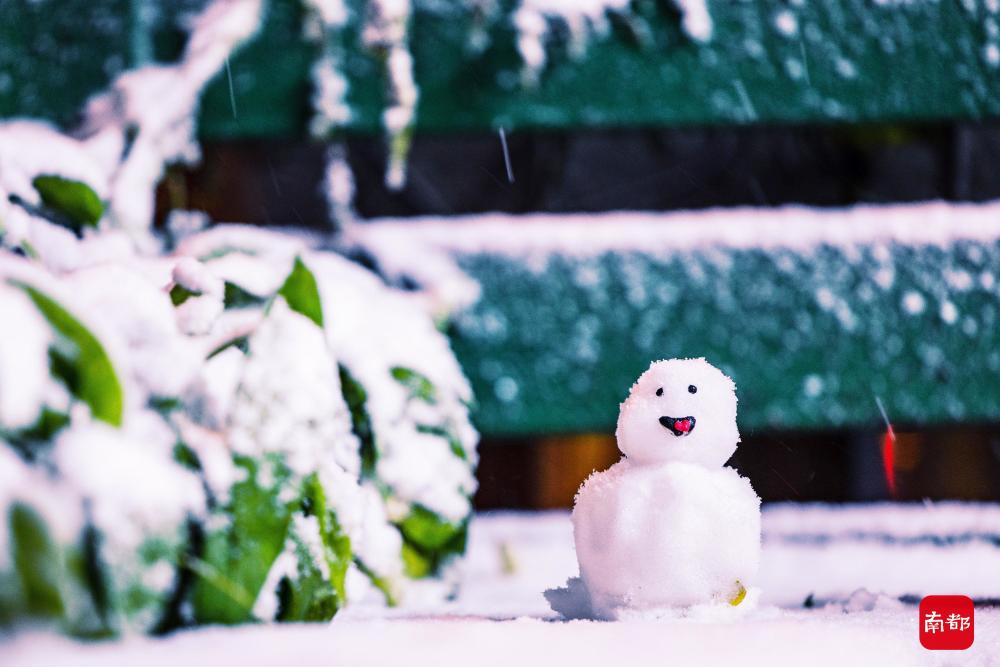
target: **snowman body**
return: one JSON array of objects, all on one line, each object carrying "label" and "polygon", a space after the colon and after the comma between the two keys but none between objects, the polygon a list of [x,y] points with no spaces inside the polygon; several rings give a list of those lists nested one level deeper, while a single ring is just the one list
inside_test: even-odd
[{"label": "snowman body", "polygon": [[732,381],[702,359],[657,361],[636,383],[622,406],[616,436],[624,458],[606,471],[593,474],[578,491],[573,512],[574,535],[581,575],[596,616],[616,618],[619,610],[650,610],[716,603],[728,605],[739,601],[755,578],[760,558],[760,501],[747,479],[723,465],[737,447],[736,398]]}]

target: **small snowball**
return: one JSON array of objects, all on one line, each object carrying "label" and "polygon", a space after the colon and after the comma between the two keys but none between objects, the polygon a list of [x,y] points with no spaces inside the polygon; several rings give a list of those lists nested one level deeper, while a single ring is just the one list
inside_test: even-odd
[{"label": "small snowball", "polygon": [[953,324],[957,321],[959,313],[957,308],[953,302],[945,300],[947,301],[942,302],[940,309],[940,316],[943,321],[949,325]]},{"label": "small snowball", "polygon": [[788,58],[785,62],[785,69],[789,77],[796,80],[802,79],[804,77],[805,73],[804,67],[800,61],[794,58]]},{"label": "small snowball", "polygon": [[791,37],[797,34],[798,30],[798,23],[794,14],[787,10],[782,10],[777,13],[774,20],[775,26],[784,36]]},{"label": "small snowball", "polygon": [[683,14],[682,25],[688,36],[699,42],[707,42],[711,39],[713,31],[713,22],[707,6],[706,0],[673,0]]},{"label": "small snowball", "polygon": [[983,48],[983,57],[989,65],[995,67],[1000,65],[1000,47],[993,43],[990,43]]},{"label": "small snowball", "polygon": [[810,398],[815,398],[822,392],[824,385],[822,378],[819,375],[811,374],[805,378],[803,385],[803,391],[806,396]]},{"label": "small snowball", "polygon": [[515,400],[519,392],[519,388],[517,382],[509,377],[505,376],[498,379],[494,385],[494,392],[498,399],[505,403]]},{"label": "small snowball", "polygon": [[926,304],[925,298],[919,292],[912,290],[905,292],[902,301],[902,305],[906,313],[915,316],[920,314],[924,311]]},{"label": "small snowball", "polygon": [[833,292],[827,287],[821,287],[816,292],[816,298],[818,303],[822,309],[828,311],[833,310],[837,302],[837,299]]},{"label": "small snowball", "polygon": [[965,292],[972,288],[974,281],[972,275],[966,271],[962,270],[944,270],[944,276],[945,280],[950,287],[955,290],[961,292]]},{"label": "small snowball", "polygon": [[873,275],[873,280],[878,286],[884,290],[889,289],[895,281],[895,271],[890,267],[880,267]]},{"label": "small snowball", "polygon": [[837,58],[835,64],[835,68],[837,72],[842,78],[849,79],[853,79],[857,77],[857,70],[854,64],[849,60],[842,58]]}]

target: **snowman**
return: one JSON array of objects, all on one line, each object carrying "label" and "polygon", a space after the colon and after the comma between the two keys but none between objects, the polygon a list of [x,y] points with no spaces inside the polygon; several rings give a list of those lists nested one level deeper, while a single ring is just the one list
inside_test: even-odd
[{"label": "snowman", "polygon": [[592,474],[577,492],[572,517],[577,558],[593,616],[616,619],[628,613],[671,612],[695,608],[751,607],[753,601],[745,599],[758,569],[760,554],[760,501],[747,479],[724,465],[735,451],[740,438],[736,424],[736,398],[733,380],[701,358],[657,361],[636,381],[621,408],[615,437],[624,457],[608,470]]}]

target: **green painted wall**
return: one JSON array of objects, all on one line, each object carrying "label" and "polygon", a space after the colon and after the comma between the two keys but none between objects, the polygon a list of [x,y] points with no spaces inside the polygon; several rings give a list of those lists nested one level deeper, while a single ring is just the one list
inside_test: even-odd
[{"label": "green painted wall", "polygon": [[[877,426],[876,393],[897,422],[927,424],[1000,419],[1000,344],[997,291],[975,281],[1000,264],[1000,242],[946,246],[893,246],[889,259],[895,278],[888,289],[873,282],[877,264],[872,247],[851,258],[841,248],[821,247],[814,253],[726,251],[724,261],[700,251],[681,255],[608,254],[589,261],[553,256],[541,274],[503,256],[468,255],[461,262],[484,286],[483,300],[454,322],[453,342],[480,398],[479,425],[490,434],[610,429],[628,386],[653,358],[703,354],[733,374],[739,387],[743,428]],[[709,2],[715,33],[708,45],[696,44],[680,30],[680,17],[669,2],[637,1],[629,21],[619,19],[580,56],[572,57],[555,29],[537,85],[526,85],[508,14],[514,3],[504,1],[495,15],[479,15],[464,1],[417,0],[411,38],[421,96],[416,120],[420,131],[486,130],[494,128],[885,121],[941,118],[968,119],[1000,116],[1000,38],[996,19],[983,2],[807,2]],[[184,42],[177,21],[205,0],[153,4],[146,13],[140,0],[0,2],[0,117],[34,116],[70,125],[85,99],[122,70],[145,61],[174,59]],[[231,108],[228,76],[222,72],[204,96],[199,129],[204,137],[304,136],[310,115],[310,69],[321,48],[302,39],[302,9],[297,0],[269,0],[263,33],[230,61],[237,114]],[[386,82],[380,59],[359,45],[360,0],[351,0],[356,16],[336,39],[345,56],[353,118],[349,131],[378,132]],[[971,290],[950,289],[944,271],[964,270],[975,279]],[[914,316],[900,306],[911,289],[924,294],[926,309]],[[793,14],[797,28],[791,36],[776,28],[778,12]],[[817,296],[825,289],[848,311],[824,308]],[[941,317],[946,301],[958,311],[954,323]],[[601,277],[597,286],[580,280],[580,271]]]},{"label": "green painted wall", "polygon": [[[667,0],[637,0],[628,18],[615,18],[606,34],[593,39],[582,56],[570,56],[565,29],[554,26],[548,46],[549,59],[536,85],[526,85],[508,13],[515,3],[502,0],[493,14],[476,11],[473,3],[443,0],[417,0],[411,35],[420,98],[418,129],[435,131],[478,130],[494,128],[664,125],[763,122],[808,122],[992,117],[1000,113],[1000,41],[996,16],[982,1],[886,3],[882,5],[866,0],[798,3],[773,0],[751,2],[709,1],[715,32],[709,44],[696,44],[680,30],[680,15]],[[176,56],[182,40],[176,21],[205,0],[153,4],[144,11],[142,0],[0,2],[0,116],[31,115],[68,123],[88,94],[103,87],[113,74],[150,56],[164,61]],[[303,135],[310,110],[310,67],[319,49],[302,38],[301,8],[296,0],[269,0],[263,33],[230,63],[239,112],[233,117],[226,78],[223,73],[206,94],[200,128],[207,137]],[[349,130],[368,132],[378,130],[386,80],[380,59],[360,44],[359,25],[364,3],[350,0],[355,16],[344,31],[330,37],[344,50],[354,117]],[[779,12],[793,17],[797,29],[790,35],[777,28]]]},{"label": "green painted wall", "polygon": [[480,401],[476,424],[489,434],[613,430],[619,404],[638,375],[656,358],[704,356],[730,374],[737,383],[741,429],[883,427],[874,397],[879,395],[893,421],[898,425],[997,421],[1000,417],[1000,290],[997,284],[1000,244],[963,241],[945,245],[819,246],[813,251],[707,249],[681,252],[609,253],[583,259],[553,253],[541,266],[494,254],[462,255],[460,264],[482,284],[483,298],[454,322],[451,341]]}]

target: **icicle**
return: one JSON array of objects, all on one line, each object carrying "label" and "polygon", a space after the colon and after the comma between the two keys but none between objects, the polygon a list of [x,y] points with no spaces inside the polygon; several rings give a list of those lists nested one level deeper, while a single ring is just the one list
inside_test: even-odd
[{"label": "icicle", "polygon": [[389,153],[385,181],[387,187],[392,190],[400,190],[406,183],[406,162],[412,141],[413,127],[419,92],[413,76],[413,61],[408,46],[408,38],[411,9],[409,0],[374,0],[370,6],[370,13],[363,34],[364,42],[368,47],[384,53],[384,61],[389,80],[388,102],[383,114],[383,124],[389,136]]},{"label": "icicle", "polygon": [[[544,41],[549,31],[548,20],[555,19],[561,21],[568,29],[570,37],[569,49],[572,56],[580,57],[585,53],[587,42],[592,36],[604,34],[608,28],[607,13],[613,13],[623,16],[630,16],[630,0],[522,0],[511,18],[518,34],[517,46],[525,66],[522,77],[526,85],[535,85],[546,60]],[[674,4],[681,13],[681,26],[688,37],[699,43],[706,43],[712,38],[713,24],[706,0],[673,0]]]},{"label": "icicle", "polygon": [[336,229],[341,229],[355,220],[355,215],[352,202],[355,194],[355,182],[351,168],[346,158],[347,154],[346,146],[336,143],[330,146],[326,153],[326,165],[323,189],[327,202],[331,223]]},{"label": "icicle", "polygon": [[350,83],[343,72],[344,53],[336,34],[346,25],[349,17],[349,10],[342,0],[307,0],[306,5],[309,10],[304,23],[304,38],[321,44],[322,54],[313,65],[311,73],[314,85],[312,100],[315,115],[310,124],[311,134],[318,138],[326,138],[337,129],[347,124],[351,119],[351,110],[346,99]]}]

